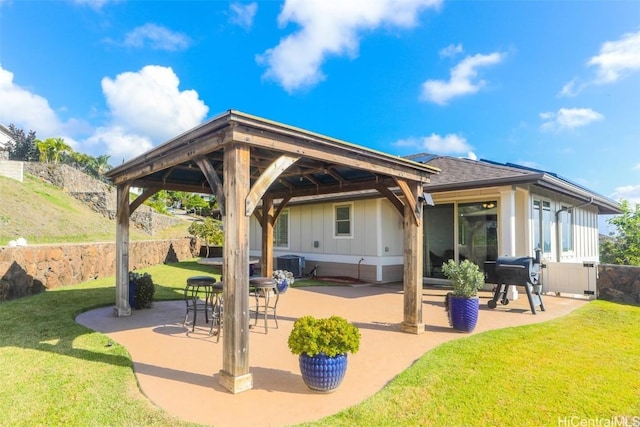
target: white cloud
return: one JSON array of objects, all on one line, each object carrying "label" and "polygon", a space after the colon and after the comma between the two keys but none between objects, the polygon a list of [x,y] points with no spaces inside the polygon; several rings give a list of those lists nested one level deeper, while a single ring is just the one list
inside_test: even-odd
[{"label": "white cloud", "polygon": [[612,193],[611,198],[615,200],[619,200],[623,199],[629,201],[631,206],[635,206],[636,204],[640,204],[640,185],[628,185],[624,186],[616,187],[613,194]]},{"label": "white cloud", "polygon": [[557,113],[549,112],[540,113],[540,117],[544,122],[541,126],[542,130],[557,131],[568,129],[572,129],[585,126],[593,122],[603,120],[604,116],[600,113],[588,108],[560,108]]},{"label": "white cloud", "polygon": [[151,23],[148,23],[136,28],[127,34],[122,44],[127,47],[142,48],[146,46],[152,49],[157,50],[175,51],[187,49],[192,41],[188,36],[182,33],[172,31],[168,28]]},{"label": "white cloud", "polygon": [[588,65],[597,67],[597,83],[608,83],[615,82],[625,74],[633,72],[640,71],[640,31],[637,32],[624,34],[621,40],[605,42],[601,47],[599,54],[589,60]]},{"label": "white cloud", "polygon": [[[34,130],[39,138],[61,137],[78,152],[95,155],[108,154],[115,161],[128,159],[153,147],[153,145],[175,136],[201,123],[208,113],[208,107],[199,99],[196,90],[179,90],[179,80],[171,68],[156,66],[147,66],[136,72],[127,72],[120,74],[113,80],[107,77],[102,80],[103,91],[109,108],[109,122],[93,130],[87,123],[72,119],[63,123],[44,97],[33,93],[15,84],[13,80],[13,74],[0,66],[0,124],[14,124],[25,131]],[[70,135],[92,135],[84,140]]]},{"label": "white cloud", "polygon": [[35,130],[37,138],[63,137],[67,143],[73,147],[78,144],[67,135],[87,126],[83,122],[73,119],[63,122],[49,104],[48,100],[21,87],[14,82],[14,74],[0,66],[0,110],[0,122],[7,125],[12,124],[26,131]]},{"label": "white cloud", "polygon": [[476,155],[470,151],[472,147],[467,142],[465,138],[461,136],[453,134],[449,134],[443,137],[434,133],[427,137],[411,138],[404,139],[397,141],[394,145],[398,147],[405,147],[417,151],[426,151],[433,154],[462,154],[467,153],[468,157],[474,159],[472,158]]},{"label": "white cloud", "polygon": [[439,56],[444,57],[453,57],[460,53],[464,52],[463,46],[460,44],[454,45],[453,44],[444,48],[439,51]]},{"label": "white cloud", "polygon": [[229,20],[231,24],[237,25],[245,29],[245,30],[249,30],[253,25],[254,18],[257,12],[258,4],[255,2],[245,4],[237,2],[232,2],[229,7],[231,14]]},{"label": "white cloud", "polygon": [[336,1],[298,0],[287,0],[278,18],[279,25],[283,27],[290,23],[298,24],[301,28],[296,32],[282,39],[276,47],[267,50],[256,58],[258,63],[267,67],[263,77],[276,81],[289,92],[315,85],[326,78],[320,69],[327,56],[356,56],[358,50],[361,33],[366,30],[374,30],[383,25],[391,27],[409,28],[416,25],[417,17],[421,10],[430,7],[437,8],[443,0],[358,0]]},{"label": "white cloud", "polygon": [[501,62],[505,55],[501,53],[495,52],[487,55],[479,54],[472,56],[468,56],[457,65],[451,69],[449,81],[437,80],[428,80],[423,83],[421,98],[444,106],[451,98],[476,93],[487,84],[484,80],[473,81],[478,75],[477,69],[497,64]]},{"label": "white cloud", "polygon": [[153,148],[153,143],[148,137],[132,134],[126,129],[120,126],[115,125],[110,127],[99,127],[91,137],[87,139],[86,143],[91,146],[106,147],[106,152],[110,157],[110,161],[112,165],[116,165],[123,161],[143,153]]},{"label": "white cloud", "polygon": [[578,79],[574,79],[564,85],[559,96],[575,96],[590,85],[614,83],[624,76],[640,71],[640,31],[633,33],[625,33],[620,40],[604,42],[601,47],[598,55],[592,57],[588,60],[587,65],[596,68],[596,77],[577,86]]},{"label": "white cloud", "polygon": [[565,96],[570,97],[575,96],[580,92],[581,88],[576,88],[576,85],[578,81],[577,79],[574,79],[564,85],[561,90],[559,94],[559,96]]},{"label": "white cloud", "polygon": [[[113,80],[107,77],[102,79],[102,87],[111,113],[112,121],[106,130],[102,130],[100,141],[107,142],[110,150],[113,143],[113,150],[121,150],[121,141],[125,139],[121,135],[126,133],[132,138],[146,138],[156,143],[175,136],[200,123],[208,112],[208,107],[198,97],[198,93],[193,90],[179,91],[179,79],[171,68],[151,65],[143,68],[138,72],[127,72],[120,74]],[[130,154],[134,155],[139,153],[138,147],[131,147]],[[109,135],[115,135],[113,142],[109,142]]]}]

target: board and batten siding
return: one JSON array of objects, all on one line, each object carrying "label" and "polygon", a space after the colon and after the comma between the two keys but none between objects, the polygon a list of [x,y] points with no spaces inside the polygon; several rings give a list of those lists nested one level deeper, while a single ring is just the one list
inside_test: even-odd
[{"label": "board and batten siding", "polygon": [[[305,257],[305,273],[318,264],[318,275],[325,275],[358,277],[363,280],[378,282],[402,280],[403,248],[402,219],[396,209],[384,198],[288,206],[289,224],[289,248],[274,247],[274,257],[291,254]],[[352,205],[352,237],[335,237],[334,225],[336,205]],[[252,216],[251,223],[250,251],[252,255],[259,255],[261,246],[261,229],[256,219]]]}]

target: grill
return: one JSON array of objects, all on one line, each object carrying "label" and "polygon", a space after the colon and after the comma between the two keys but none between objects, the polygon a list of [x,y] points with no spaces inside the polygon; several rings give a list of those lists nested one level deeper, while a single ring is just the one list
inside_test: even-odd
[{"label": "grill", "polygon": [[496,308],[498,301],[505,306],[509,303],[508,296],[509,286],[521,286],[525,288],[532,314],[536,314],[536,306],[539,305],[541,310],[545,311],[541,293],[541,285],[539,284],[540,274],[540,250],[536,248],[536,257],[507,257],[509,256],[498,257],[496,261],[490,265],[485,264],[486,280],[487,282],[496,284],[493,297],[488,303],[488,307],[492,309]]}]

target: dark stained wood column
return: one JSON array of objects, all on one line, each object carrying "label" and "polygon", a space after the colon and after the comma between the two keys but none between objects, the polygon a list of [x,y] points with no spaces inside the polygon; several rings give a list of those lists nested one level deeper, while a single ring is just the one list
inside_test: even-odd
[{"label": "dark stained wood column", "polygon": [[130,183],[125,183],[117,186],[117,215],[116,238],[116,304],[114,308],[114,315],[118,317],[131,316],[131,308],[129,304],[129,226],[130,212],[129,197]]},{"label": "dark stained wood column", "polygon": [[225,200],[224,221],[224,235],[223,254],[224,258],[223,279],[224,283],[223,292],[224,303],[223,334],[223,367],[220,372],[219,383],[226,389],[235,394],[253,388],[252,375],[249,371],[249,355],[248,351],[249,339],[249,217],[245,213],[245,203],[250,190],[250,150],[248,145],[234,143],[224,148],[224,160],[223,183]]}]

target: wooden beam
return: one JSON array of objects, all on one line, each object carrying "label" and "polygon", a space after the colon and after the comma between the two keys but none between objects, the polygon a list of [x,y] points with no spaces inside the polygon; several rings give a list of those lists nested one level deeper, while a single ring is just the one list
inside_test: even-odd
[{"label": "wooden beam", "polygon": [[129,214],[133,213],[141,204],[162,189],[158,186],[153,186],[149,187],[143,189],[143,193],[134,199],[134,201],[130,203],[129,210]]},{"label": "wooden beam", "polygon": [[249,194],[246,200],[246,215],[250,217],[258,202],[271,185],[280,175],[286,169],[300,159],[300,156],[281,155],[271,163],[259,177],[253,185]]},{"label": "wooden beam", "polygon": [[321,143],[292,137],[284,135],[274,135],[244,126],[238,125],[233,130],[233,140],[247,142],[253,146],[257,146],[283,153],[287,153],[339,165],[370,171],[388,176],[417,181],[426,181],[431,173],[408,166],[391,162],[388,158],[374,158],[371,153],[354,149],[348,150],[343,146],[333,143]]},{"label": "wooden beam", "polygon": [[208,182],[212,192],[214,195],[218,204],[222,216],[224,216],[225,210],[225,199],[223,186],[214,167],[206,157],[202,156],[193,159],[203,173]]},{"label": "wooden beam", "polygon": [[273,199],[267,195],[263,198],[261,220],[262,234],[262,248],[261,275],[267,277],[272,277],[273,273],[273,237],[275,220],[274,211]]},{"label": "wooden beam", "polygon": [[129,198],[130,184],[122,184],[117,186],[117,211],[116,215],[117,219],[116,232],[116,304],[114,308],[114,315],[118,317],[131,316],[131,308],[129,304],[129,223],[130,216],[129,207]]},{"label": "wooden beam", "polygon": [[397,197],[398,196],[386,186],[381,183],[376,186],[377,190],[388,199],[393,206],[394,206],[401,216],[404,216],[404,210],[405,204]]},{"label": "wooden beam", "polygon": [[405,207],[408,206],[412,209],[414,221],[417,223],[421,222],[421,218],[420,215],[422,211],[421,209],[417,209],[418,205],[418,192],[422,190],[423,186],[419,183],[419,187],[412,186],[405,180],[398,178],[394,178],[402,192],[405,197],[406,202]]},{"label": "wooden beam", "polygon": [[[401,330],[409,333],[420,334],[425,332],[425,326],[423,322],[422,309],[423,275],[423,221],[415,221],[415,210],[408,202],[405,206],[403,219],[404,249],[403,294],[404,305],[403,314],[403,321],[401,325]],[[409,185],[408,193],[412,194],[416,193],[422,189],[422,185],[415,182]]]},{"label": "wooden beam", "polygon": [[206,155],[223,147],[223,144],[231,142],[231,130],[228,129],[211,134],[206,134],[198,138],[183,142],[181,146],[176,146],[173,150],[156,156],[152,158],[140,160],[140,164],[132,166],[121,173],[115,175],[112,179],[113,183],[117,185],[121,183],[128,182],[147,176],[154,173],[180,164],[201,156]]},{"label": "wooden beam", "polygon": [[245,213],[245,202],[250,190],[250,150],[247,144],[231,144],[224,149],[224,168],[223,177],[226,206],[224,218],[225,227],[223,249],[223,291],[224,305],[223,322],[224,326],[223,341],[223,364],[219,379],[220,384],[232,393],[238,393],[253,388],[252,376],[249,369],[249,218]]}]

